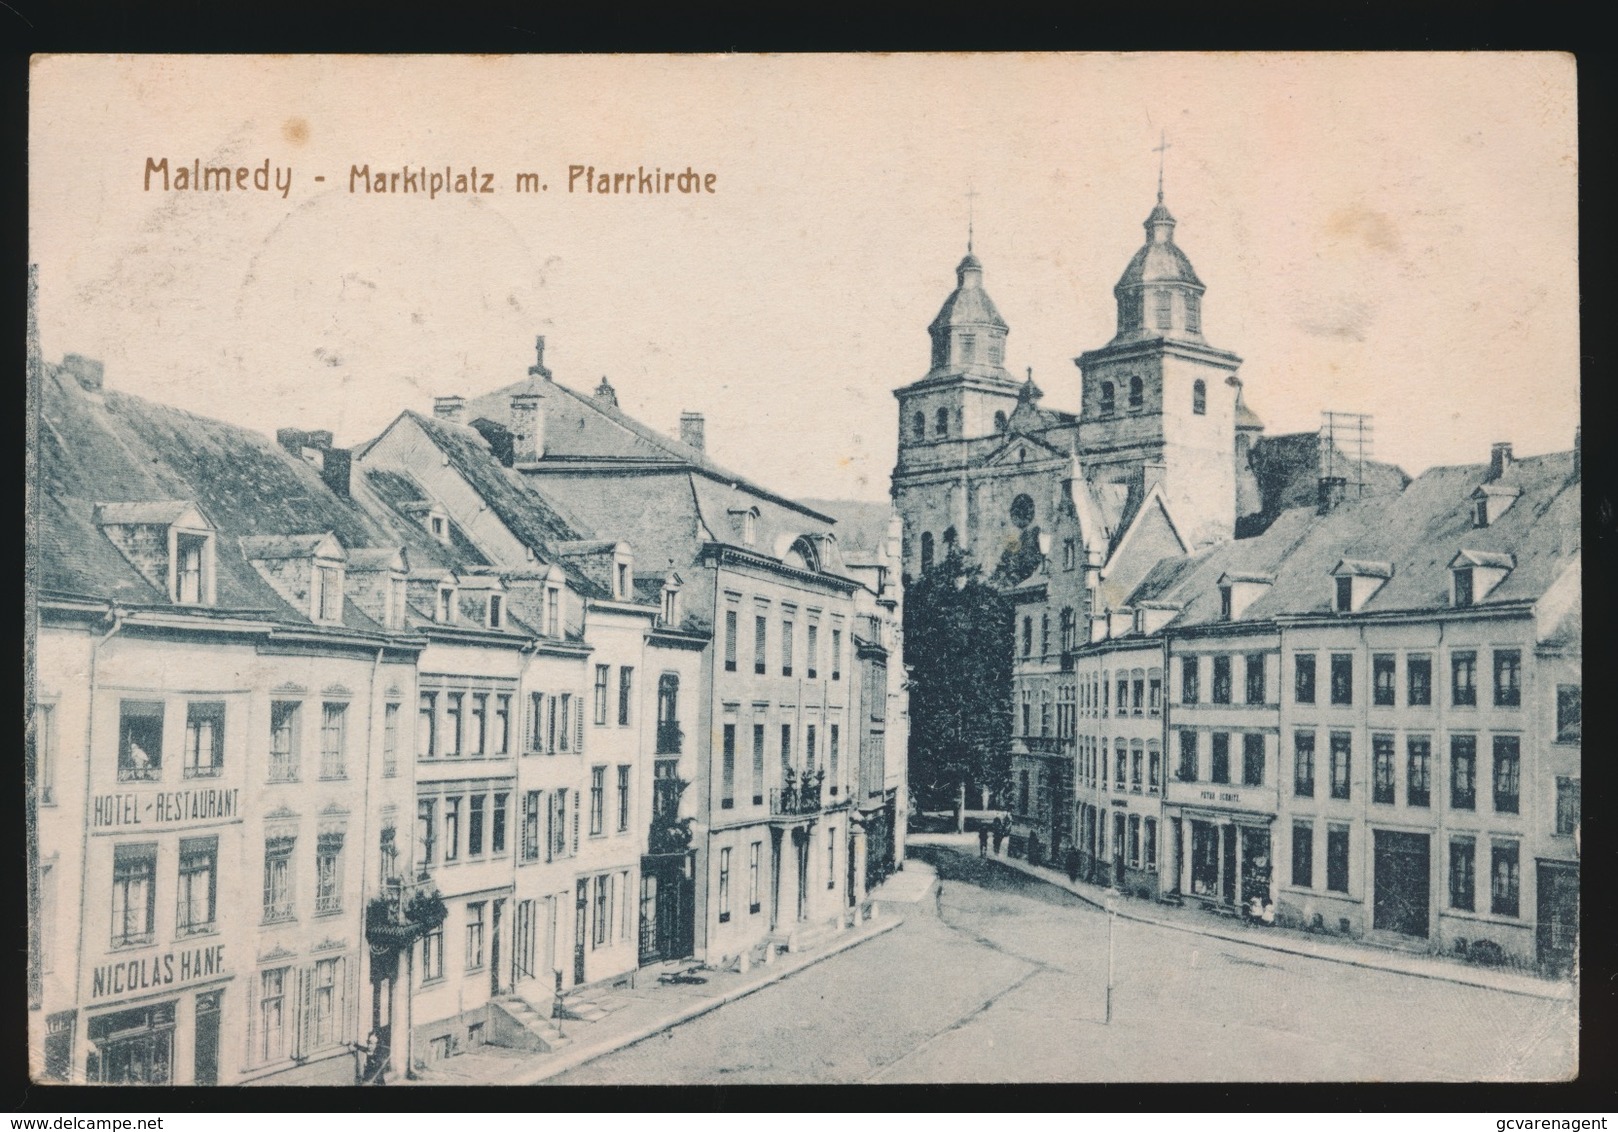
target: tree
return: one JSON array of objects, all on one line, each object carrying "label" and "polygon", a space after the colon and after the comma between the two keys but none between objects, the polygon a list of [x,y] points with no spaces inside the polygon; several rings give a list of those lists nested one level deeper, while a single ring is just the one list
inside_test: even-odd
[{"label": "tree", "polygon": [[911,670],[909,774],[923,807],[964,806],[964,793],[968,782],[1002,792],[1009,781],[1013,617],[1010,603],[1001,592],[981,578],[979,570],[961,550],[952,548],[947,557],[910,584],[906,594],[904,621],[906,661]]}]

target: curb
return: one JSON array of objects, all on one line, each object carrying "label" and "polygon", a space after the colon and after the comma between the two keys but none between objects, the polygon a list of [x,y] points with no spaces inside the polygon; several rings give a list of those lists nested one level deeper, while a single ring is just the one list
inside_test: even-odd
[{"label": "curb", "polygon": [[513,1085],[534,1085],[668,1030],[758,991],[829,958],[897,928],[905,921],[901,915],[893,915],[876,927],[840,941],[832,947],[807,957],[801,962],[781,969],[768,977],[709,999],[699,1001],[673,1014],[591,1047],[576,1049],[538,1067],[533,1071],[515,1076],[505,1083]]},{"label": "curb", "polygon": [[[1212,928],[1195,927],[1114,907],[1111,912],[1121,919],[1183,933],[1321,961],[1416,978],[1447,982],[1516,995],[1555,1001],[1576,1001],[1572,985],[1554,984],[1541,989],[1531,986],[1503,986],[1482,979],[1463,969],[1454,972],[1409,970],[1350,956],[1326,955],[1291,944],[1285,939],[1258,940]],[[1107,911],[1107,906],[1093,896],[1063,883],[1061,879],[1044,876],[1032,866],[1011,859],[989,858],[998,864],[1070,893],[1098,910]],[[938,842],[936,847],[970,856],[951,844]]]}]

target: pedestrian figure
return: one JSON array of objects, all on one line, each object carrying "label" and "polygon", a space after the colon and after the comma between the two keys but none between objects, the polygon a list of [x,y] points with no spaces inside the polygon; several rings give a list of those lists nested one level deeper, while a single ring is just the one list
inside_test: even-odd
[{"label": "pedestrian figure", "polygon": [[1080,869],[1080,861],[1079,854],[1076,848],[1070,848],[1067,853],[1065,861],[1067,874],[1071,882],[1076,882]]},{"label": "pedestrian figure", "polygon": [[1004,818],[996,818],[992,826],[993,848],[994,855],[998,858],[1001,854],[1003,841],[1005,836],[1003,823]]},{"label": "pedestrian figure", "polygon": [[978,837],[980,858],[987,857],[988,850],[989,834],[987,826],[980,824],[978,831]]}]

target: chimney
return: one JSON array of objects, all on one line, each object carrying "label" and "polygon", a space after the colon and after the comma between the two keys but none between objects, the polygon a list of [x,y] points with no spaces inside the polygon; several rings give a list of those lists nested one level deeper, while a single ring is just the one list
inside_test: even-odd
[{"label": "chimney", "polygon": [[63,357],[63,367],[71,373],[83,389],[90,392],[101,392],[103,387],[104,365],[101,361],[74,354],[68,354]]},{"label": "chimney", "polygon": [[320,467],[322,478],[333,493],[344,498],[350,497],[351,451],[347,449],[327,448],[324,452]]},{"label": "chimney", "polygon": [[480,433],[488,444],[493,455],[506,467],[511,467],[515,460],[512,434],[503,424],[480,416],[471,422],[471,427]]},{"label": "chimney", "polygon": [[551,372],[544,363],[545,335],[537,335],[535,345],[536,361],[534,365],[529,368],[528,373],[533,376],[538,376],[548,381],[552,378]]},{"label": "chimney", "polygon": [[434,397],[434,417],[453,423],[462,423],[466,402],[464,397],[451,395]]},{"label": "chimney", "polygon": [[701,413],[687,411],[680,414],[680,439],[682,443],[699,451],[705,451],[705,419]]},{"label": "chimney", "polygon": [[513,458],[516,463],[532,462],[540,459],[544,456],[543,418],[540,404],[541,398],[537,393],[519,393],[511,395],[510,404],[510,426]]},{"label": "chimney", "polygon": [[1488,481],[1492,482],[1500,479],[1511,468],[1513,461],[1513,451],[1511,442],[1497,442],[1491,446],[1490,466]]},{"label": "chimney", "polygon": [[1573,474],[1578,477],[1581,473],[1581,427],[1576,425],[1575,432],[1573,450]]},{"label": "chimney", "polygon": [[[332,450],[333,434],[328,430],[304,430],[292,428],[278,429],[276,435],[277,443],[284,449],[292,454],[302,456],[313,453],[324,453]],[[310,455],[313,463],[319,464],[319,460]]]},{"label": "chimney", "polygon": [[1326,515],[1336,508],[1343,500],[1346,490],[1346,478],[1339,476],[1320,477],[1318,484],[1317,515]]}]

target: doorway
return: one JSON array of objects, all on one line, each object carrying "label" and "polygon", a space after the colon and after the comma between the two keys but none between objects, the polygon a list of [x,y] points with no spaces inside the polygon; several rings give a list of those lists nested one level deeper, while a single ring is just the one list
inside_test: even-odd
[{"label": "doorway", "polygon": [[505,899],[494,899],[491,926],[490,975],[490,994],[497,997],[502,991],[501,971],[502,967],[502,922]]},{"label": "doorway", "polygon": [[795,831],[794,838],[797,861],[797,886],[796,917],[799,922],[806,920],[808,913],[809,854],[809,834],[805,831]]},{"label": "doorway", "polygon": [[1426,939],[1429,933],[1430,866],[1428,834],[1375,830],[1374,835],[1374,883],[1373,928]]},{"label": "doorway", "polygon": [[771,858],[771,899],[770,928],[772,932],[777,929],[780,916],[780,896],[782,867],[781,839],[779,831],[775,831],[772,841]]},{"label": "doorway", "polygon": [[218,1085],[218,1057],[222,990],[197,995],[195,1006],[194,1085]]},{"label": "doorway", "polygon": [[514,935],[513,986],[524,980],[533,977],[535,961],[535,935],[534,902],[530,900],[523,900],[518,903]]},{"label": "doorway", "polygon": [[1578,866],[1574,863],[1541,860],[1537,864],[1537,940],[1538,960],[1545,969],[1558,974],[1564,974],[1572,969],[1576,951],[1579,924],[1578,913],[1579,885]]},{"label": "doorway", "polygon": [[1236,888],[1237,872],[1236,868],[1237,852],[1236,829],[1232,826],[1224,825],[1219,827],[1221,850],[1221,898],[1226,905],[1234,905],[1236,901]]},{"label": "doorway", "polygon": [[585,981],[586,938],[587,932],[589,885],[587,880],[581,879],[576,882],[573,978],[574,985],[582,985]]}]

